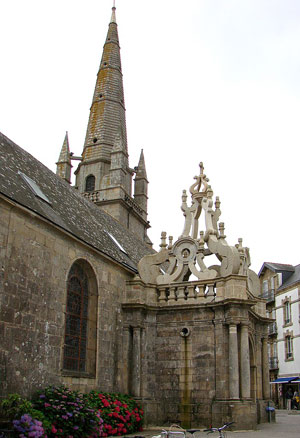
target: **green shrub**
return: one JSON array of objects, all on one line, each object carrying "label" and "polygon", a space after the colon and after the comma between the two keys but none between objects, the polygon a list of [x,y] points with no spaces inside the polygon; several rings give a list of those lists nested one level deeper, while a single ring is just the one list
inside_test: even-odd
[{"label": "green shrub", "polygon": [[[41,422],[44,430],[48,430],[51,428],[51,424],[42,412],[34,408],[32,402],[22,397],[18,394],[10,394],[7,398],[2,401],[0,405],[0,415],[2,419],[12,424],[16,421],[21,421],[21,418],[25,416],[30,416],[33,424],[36,422]],[[15,432],[18,437],[20,435]]]},{"label": "green shrub", "polygon": [[1,401],[0,408],[0,414],[2,418],[6,420],[11,421],[17,417],[27,413],[33,409],[32,403],[28,400],[23,398],[18,394],[11,394],[5,399]]}]

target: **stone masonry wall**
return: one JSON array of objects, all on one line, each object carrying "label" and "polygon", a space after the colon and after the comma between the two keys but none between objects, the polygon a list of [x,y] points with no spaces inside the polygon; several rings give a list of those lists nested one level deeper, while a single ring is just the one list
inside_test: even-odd
[{"label": "stone masonry wall", "polygon": [[[5,202],[0,203],[1,214],[0,235],[1,277],[0,302],[1,306],[0,331],[1,338],[0,355],[0,366],[1,378],[0,395],[17,392],[26,396],[39,388],[51,384],[65,383],[84,391],[97,387],[104,391],[118,391],[121,386],[118,356],[121,346],[122,321],[119,304],[122,300],[126,281],[132,277],[129,273],[84,245],[31,214]],[[66,300],[66,283],[70,266],[78,259],[85,259],[94,271],[98,285],[98,294],[97,363],[96,378],[64,377],[61,372]]]},{"label": "stone masonry wall", "polygon": [[178,312],[159,312],[157,316],[157,335],[156,348],[157,370],[157,384],[161,391],[161,404],[164,408],[163,417],[171,422],[179,422],[186,427],[191,426],[191,422],[195,424],[204,424],[211,406],[211,400],[215,395],[215,341],[214,328],[212,324],[213,314],[210,309],[197,309]]}]

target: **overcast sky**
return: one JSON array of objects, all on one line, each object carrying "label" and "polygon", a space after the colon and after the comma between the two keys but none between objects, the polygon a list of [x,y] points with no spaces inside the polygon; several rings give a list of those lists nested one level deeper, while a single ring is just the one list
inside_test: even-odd
[{"label": "overcast sky", "polygon": [[[299,218],[300,214],[299,190],[300,96],[300,0],[115,0],[123,70],[130,165],[135,167],[142,147],[145,155],[149,183],[149,219],[152,226],[149,234],[157,250],[162,230],[177,239],[183,229],[183,217],[180,209],[182,189],[189,189],[199,171],[198,162],[203,161],[215,195],[220,196],[222,214],[228,243],[234,245],[241,236],[244,244],[250,248],[253,269],[258,271],[264,261],[298,264],[300,260]],[[1,24],[0,29],[1,50],[0,89],[0,130],[54,171],[66,130],[68,131],[71,151],[77,155],[81,154],[99,64],[111,14],[112,0],[3,0],[0,5]]]}]

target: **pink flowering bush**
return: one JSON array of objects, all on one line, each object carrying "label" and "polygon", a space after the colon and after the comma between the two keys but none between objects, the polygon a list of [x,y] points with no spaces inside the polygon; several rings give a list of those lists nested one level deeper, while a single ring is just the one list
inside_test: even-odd
[{"label": "pink flowering bush", "polygon": [[132,397],[122,394],[100,393],[96,391],[92,391],[88,394],[84,395],[84,398],[88,400],[90,405],[97,409],[103,420],[103,426],[102,437],[105,437],[115,435],[123,435],[127,433],[131,433],[142,430],[143,416],[143,411]]}]

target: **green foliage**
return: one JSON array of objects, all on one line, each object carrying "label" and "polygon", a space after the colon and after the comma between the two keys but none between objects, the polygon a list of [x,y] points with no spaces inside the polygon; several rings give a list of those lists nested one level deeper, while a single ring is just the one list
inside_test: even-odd
[{"label": "green foliage", "polygon": [[85,395],[84,397],[89,400],[90,404],[99,410],[99,412],[103,420],[103,431],[102,436],[105,437],[113,435],[122,435],[127,433],[131,433],[142,430],[143,412],[137,403],[132,397],[123,394],[101,393],[92,390],[90,393]]},{"label": "green foliage", "polygon": [[5,399],[1,401],[0,408],[0,414],[1,418],[10,422],[21,417],[26,414],[31,416],[32,419],[42,422],[43,426],[45,430],[51,428],[51,424],[42,412],[34,408],[32,402],[22,397],[18,394],[11,394]]},{"label": "green foliage", "polygon": [[17,417],[19,417],[26,413],[32,412],[33,408],[32,403],[28,400],[23,398],[18,394],[10,394],[7,398],[1,401],[0,408],[1,418],[11,421]]}]

